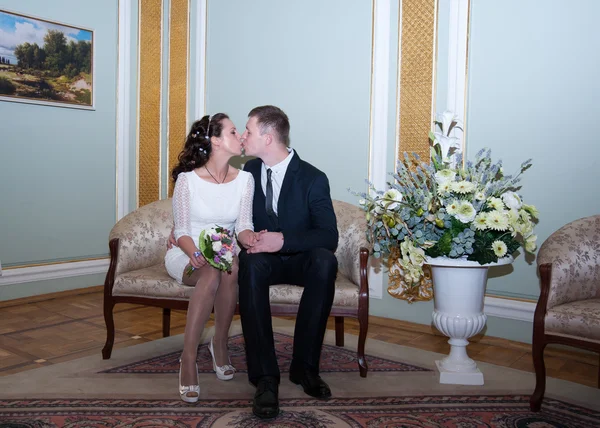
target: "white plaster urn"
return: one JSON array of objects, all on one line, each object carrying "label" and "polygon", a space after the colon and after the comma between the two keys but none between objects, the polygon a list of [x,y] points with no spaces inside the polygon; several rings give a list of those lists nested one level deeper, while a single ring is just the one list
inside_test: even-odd
[{"label": "white plaster urn", "polygon": [[448,356],[436,362],[440,375],[440,383],[448,384],[479,385],[484,385],[484,377],[474,361],[468,357],[466,350],[469,338],[477,334],[484,328],[487,318],[483,310],[488,271],[489,267],[510,264],[514,259],[509,256],[501,259],[497,262],[483,265],[473,261],[469,261],[464,258],[455,259],[446,257],[426,258],[425,264],[430,265],[434,290],[434,303],[433,322],[437,329],[450,338],[448,342],[452,347]]}]

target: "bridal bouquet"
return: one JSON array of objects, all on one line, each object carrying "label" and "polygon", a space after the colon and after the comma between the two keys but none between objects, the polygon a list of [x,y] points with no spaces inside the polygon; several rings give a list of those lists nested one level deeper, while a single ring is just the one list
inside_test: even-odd
[{"label": "bridal bouquet", "polygon": [[477,152],[474,160],[463,162],[457,139],[450,136],[450,131],[456,124],[454,114],[445,111],[440,122],[436,122],[441,131],[430,134],[431,145],[430,149],[431,161],[424,162],[415,153],[411,158],[407,153],[398,161],[393,183],[388,181],[388,189],[384,191],[377,189],[369,182],[369,193],[353,193],[361,198],[359,204],[366,212],[369,240],[373,245],[373,254],[386,260],[390,273],[389,294],[410,301],[430,299],[433,295],[425,290],[430,287],[430,281],[423,269],[427,257],[461,258],[483,264],[497,262],[499,258],[510,256],[521,246],[528,252],[536,251],[536,235],[532,232],[539,213],[534,206],[526,204],[518,193],[521,173],[531,167],[531,159],[522,163],[516,175],[504,175],[501,161],[492,162],[490,149]]},{"label": "bridal bouquet", "polygon": [[[235,241],[231,232],[227,229],[220,226],[216,226],[213,228],[204,230],[200,233],[199,240],[199,252],[194,253],[196,257],[202,255],[210,265],[222,271],[231,273],[234,253],[235,249]],[[190,275],[194,271],[194,267],[189,267],[187,274]]]}]

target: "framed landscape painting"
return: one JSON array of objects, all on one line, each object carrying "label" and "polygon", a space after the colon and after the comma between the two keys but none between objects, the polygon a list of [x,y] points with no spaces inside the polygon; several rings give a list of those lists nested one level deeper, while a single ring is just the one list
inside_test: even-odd
[{"label": "framed landscape painting", "polygon": [[33,17],[5,10],[0,8],[0,100],[5,101],[29,103],[94,110],[94,34],[91,30]]}]

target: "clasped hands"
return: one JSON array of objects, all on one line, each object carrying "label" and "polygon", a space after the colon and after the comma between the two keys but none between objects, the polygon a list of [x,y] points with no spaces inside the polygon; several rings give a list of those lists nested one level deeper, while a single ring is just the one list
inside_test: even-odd
[{"label": "clasped hands", "polygon": [[[243,247],[251,254],[264,252],[271,253],[279,252],[283,246],[284,240],[283,234],[279,232],[269,232],[265,230],[259,232],[255,232],[250,230],[245,230],[238,234],[238,240]],[[197,257],[190,257],[190,264],[195,268],[199,268],[206,264],[204,257],[201,254]],[[169,249],[177,245],[177,242],[172,231],[169,237],[167,245]]]},{"label": "clasped hands", "polygon": [[272,253],[279,252],[283,246],[284,240],[283,234],[279,232],[269,232],[265,230],[258,232],[254,232],[249,230],[245,230],[238,234],[238,239],[241,245],[246,249],[249,254],[265,252]]}]

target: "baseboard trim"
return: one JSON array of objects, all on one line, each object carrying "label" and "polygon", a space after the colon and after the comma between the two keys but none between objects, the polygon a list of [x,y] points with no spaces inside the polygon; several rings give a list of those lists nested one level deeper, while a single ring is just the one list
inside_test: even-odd
[{"label": "baseboard trim", "polygon": [[484,312],[489,316],[522,321],[533,322],[533,320],[536,304],[535,302],[529,302],[504,298],[492,297],[486,296],[484,302]]},{"label": "baseboard trim", "polygon": [[106,274],[109,266],[109,259],[100,259],[96,260],[79,261],[22,268],[8,269],[3,270],[0,279],[0,286],[62,278],[95,274]]}]

